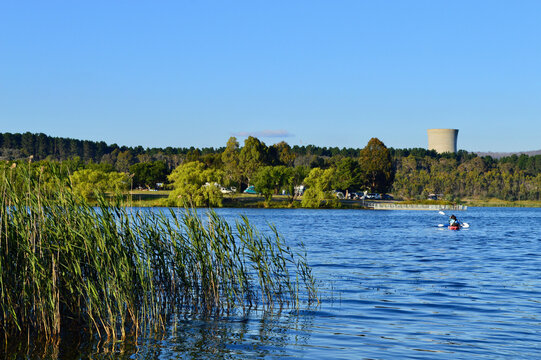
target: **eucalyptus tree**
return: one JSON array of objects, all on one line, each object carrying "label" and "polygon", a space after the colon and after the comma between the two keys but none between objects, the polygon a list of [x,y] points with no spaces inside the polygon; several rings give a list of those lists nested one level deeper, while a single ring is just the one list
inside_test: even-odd
[{"label": "eucalyptus tree", "polygon": [[115,163],[115,168],[119,171],[123,172],[127,172],[129,171],[129,167],[134,163],[135,159],[131,151],[132,150],[127,150],[119,152]]},{"label": "eucalyptus tree", "polygon": [[365,147],[360,151],[359,162],[364,178],[365,185],[372,191],[384,193],[388,191],[392,186],[395,174],[393,167],[390,151],[383,142],[376,138],[372,138]]},{"label": "eucalyptus tree", "polygon": [[296,156],[292,151],[290,145],[283,141],[273,145],[268,149],[273,149],[279,163],[286,166],[291,167],[293,166]]},{"label": "eucalyptus tree", "polygon": [[241,174],[239,164],[239,156],[240,152],[239,147],[239,143],[235,137],[230,137],[224,150],[221,155],[222,164],[223,164],[224,175],[225,185],[240,184],[241,178]]},{"label": "eucalyptus tree", "polygon": [[154,188],[157,183],[163,183],[167,180],[167,176],[169,172],[166,164],[162,161],[155,161],[153,162],[147,162],[137,163],[130,166],[129,170],[132,175],[133,173],[133,185],[148,188]]},{"label": "eucalyptus tree", "polygon": [[250,136],[244,141],[244,145],[239,154],[239,165],[242,181],[246,184],[250,184],[253,177],[259,168],[267,164],[267,155],[268,149],[265,144],[255,137]]},{"label": "eucalyptus tree", "polygon": [[359,188],[362,184],[362,178],[361,169],[358,162],[350,158],[344,158],[336,164],[336,169],[335,180],[334,184],[336,188],[346,191],[346,197],[348,196],[348,192],[353,189]]},{"label": "eucalyptus tree", "polygon": [[265,166],[259,169],[259,171],[255,174],[253,182],[256,190],[260,193],[263,194],[267,203],[271,201],[273,195],[278,194],[280,190],[287,187],[292,173],[292,169],[282,165],[278,166]]}]

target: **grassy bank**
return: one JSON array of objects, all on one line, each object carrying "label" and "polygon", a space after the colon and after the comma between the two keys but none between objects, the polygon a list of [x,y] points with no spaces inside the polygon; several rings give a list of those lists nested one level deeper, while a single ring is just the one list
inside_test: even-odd
[{"label": "grassy bank", "polygon": [[[289,208],[293,209],[302,207],[300,199],[291,200],[287,195],[275,195],[269,203],[266,203],[263,196],[248,194],[236,194],[234,195],[225,195],[223,199],[223,207],[234,208]],[[152,192],[144,191],[142,192],[134,192],[126,196],[125,201],[133,206],[140,207],[167,207],[165,199],[168,197],[168,191]],[[340,200],[342,209],[364,209],[363,202],[355,200]]]},{"label": "grassy bank", "polygon": [[137,334],[163,330],[168,315],[185,311],[207,314],[219,314],[234,308],[299,306],[299,292],[308,301],[317,301],[314,279],[304,257],[292,251],[271,225],[270,235],[263,235],[243,217],[233,227],[211,211],[204,220],[193,209],[171,210],[167,215],[143,210],[137,211],[124,207],[122,197],[111,203],[99,197],[96,208],[72,193],[65,178],[22,167],[0,170],[0,306],[0,333],[6,341],[22,333],[51,340],[67,328],[81,329],[107,339],[123,338],[128,334]]},{"label": "grassy bank", "polygon": [[477,207],[541,207],[541,201],[526,200],[510,201],[503,200],[499,199],[492,198],[490,199],[463,199],[462,203],[468,206]]},{"label": "grassy bank", "polygon": [[[271,203],[265,204],[263,196],[243,194],[238,194],[233,196],[225,195],[223,202],[223,207],[246,208],[301,208],[300,200],[296,199],[291,203],[287,196],[279,195],[273,197]],[[488,199],[470,199],[466,198],[459,201],[458,203],[468,206],[479,207],[541,207],[541,201],[524,200],[520,201],[508,201],[494,198]],[[165,206],[165,199],[168,195],[168,191],[152,192],[145,191],[132,194],[131,200],[127,197],[127,201],[132,201],[133,206],[150,207],[158,207]],[[396,203],[407,204],[436,205],[453,205],[453,202],[441,200],[414,200],[410,201],[399,201]],[[346,209],[363,209],[363,202],[354,200],[340,200],[341,208]]]}]

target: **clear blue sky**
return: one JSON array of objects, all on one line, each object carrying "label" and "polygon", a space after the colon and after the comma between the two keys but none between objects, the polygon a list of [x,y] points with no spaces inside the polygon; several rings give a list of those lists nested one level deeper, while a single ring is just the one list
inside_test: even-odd
[{"label": "clear blue sky", "polygon": [[541,1],[256,1],[17,1],[0,1],[0,132],[42,132],[52,136],[104,141],[121,145],[152,147],[220,147],[234,134],[242,142],[247,134],[253,134],[269,145],[284,140],[290,144],[349,147],[364,147],[371,137],[377,137],[390,147],[406,148],[427,146],[426,128],[459,128],[458,147],[469,151],[516,151],[541,149]]}]

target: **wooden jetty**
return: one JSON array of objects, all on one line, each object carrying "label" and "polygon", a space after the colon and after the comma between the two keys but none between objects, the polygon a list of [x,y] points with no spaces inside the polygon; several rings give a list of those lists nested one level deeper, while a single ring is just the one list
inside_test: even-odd
[{"label": "wooden jetty", "polygon": [[447,210],[462,211],[467,210],[467,206],[463,205],[448,205],[426,204],[407,204],[384,202],[367,202],[366,206],[375,210],[427,210],[438,211]]}]

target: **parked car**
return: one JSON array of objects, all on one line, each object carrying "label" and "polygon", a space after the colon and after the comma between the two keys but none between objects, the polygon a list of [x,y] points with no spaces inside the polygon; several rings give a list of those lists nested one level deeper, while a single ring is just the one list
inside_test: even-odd
[{"label": "parked car", "polygon": [[384,194],[383,197],[384,200],[394,200],[394,197],[393,196],[388,194]]},{"label": "parked car", "polygon": [[333,194],[339,199],[343,199],[345,198],[344,194],[340,191],[333,190]]},{"label": "parked car", "polygon": [[220,191],[222,192],[220,193],[227,194],[232,194],[233,192],[234,191],[230,188],[225,187],[221,187]]},{"label": "parked car", "polygon": [[365,199],[377,200],[381,200],[382,199],[382,195],[378,193],[367,193],[365,197]]}]

